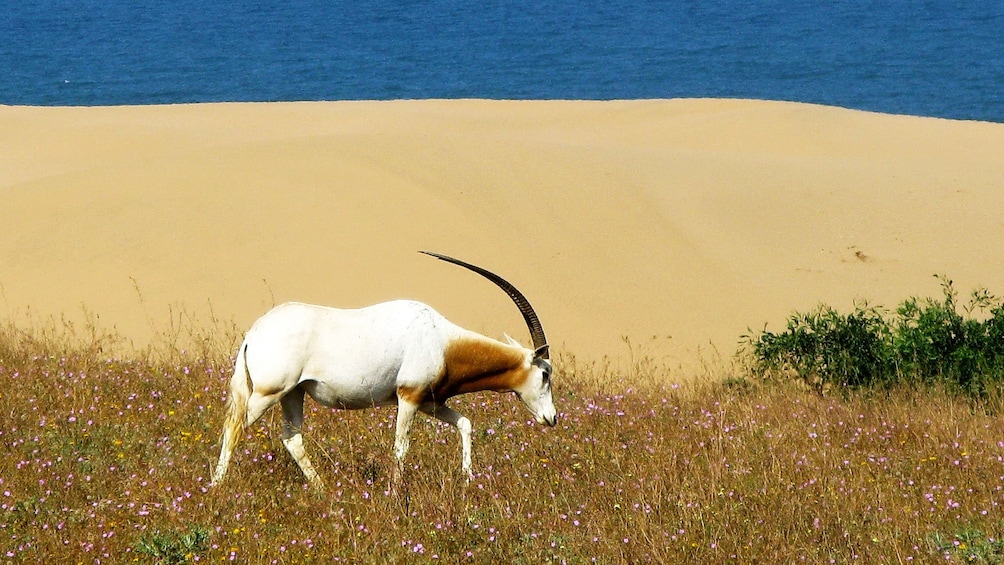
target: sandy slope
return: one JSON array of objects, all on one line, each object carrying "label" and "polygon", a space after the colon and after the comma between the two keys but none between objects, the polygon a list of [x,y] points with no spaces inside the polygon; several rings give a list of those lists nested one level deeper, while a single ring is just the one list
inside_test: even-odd
[{"label": "sandy slope", "polygon": [[474,275],[415,253],[418,248],[440,251],[492,268],[519,286],[537,307],[554,346],[586,358],[626,355],[622,335],[652,353],[680,360],[712,345],[727,355],[748,327],[779,329],[788,313],[823,301],[844,309],[860,298],[892,306],[907,295],[938,295],[935,273],[947,273],[965,293],[980,285],[1004,294],[1004,125],[881,115],[811,105],[731,100],[672,100],[612,102],[403,101],[94,108],[0,108],[0,314],[20,319],[25,313],[81,315],[82,305],[141,345],[179,309],[248,325],[275,302],[297,300],[352,307],[397,297],[423,299],[463,325],[499,337],[504,330],[526,340],[520,316],[502,293]]}]

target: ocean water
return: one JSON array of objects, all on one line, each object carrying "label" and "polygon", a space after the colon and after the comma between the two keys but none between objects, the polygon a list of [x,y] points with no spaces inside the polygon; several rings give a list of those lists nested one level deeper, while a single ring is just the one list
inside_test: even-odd
[{"label": "ocean water", "polygon": [[844,0],[709,1],[675,0],[481,0],[366,0],[362,1],[286,0],[282,2],[179,0],[11,0],[0,3],[0,104],[61,105],[103,105],[205,102],[428,98],[589,99],[728,97],[802,101],[884,112],[1004,122],[1004,1]]}]

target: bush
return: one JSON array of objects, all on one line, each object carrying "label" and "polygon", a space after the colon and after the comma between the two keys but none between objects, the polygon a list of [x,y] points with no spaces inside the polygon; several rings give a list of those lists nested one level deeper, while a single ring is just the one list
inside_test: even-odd
[{"label": "bush", "polygon": [[[1000,386],[1004,359],[1004,306],[984,289],[976,290],[960,314],[952,281],[942,276],[943,300],[911,298],[904,301],[891,317],[878,308],[856,305],[852,313],[844,315],[823,304],[808,314],[795,313],[789,319],[786,331],[777,334],[765,331],[755,337],[748,335],[745,350],[751,354],[754,373],[760,376],[790,375],[820,390],[836,387],[855,389],[886,387],[894,385],[939,384],[975,397],[984,397]],[[977,319],[974,314],[990,313],[985,319]]]},{"label": "bush", "polygon": [[191,560],[197,555],[207,550],[209,534],[208,530],[202,527],[195,527],[185,533],[164,533],[159,531],[141,536],[135,546],[136,553],[148,555],[157,563],[161,565],[177,565]]}]

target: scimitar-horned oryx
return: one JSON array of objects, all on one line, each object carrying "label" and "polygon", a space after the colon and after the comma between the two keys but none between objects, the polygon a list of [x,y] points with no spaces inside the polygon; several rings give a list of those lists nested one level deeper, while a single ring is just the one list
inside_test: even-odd
[{"label": "scimitar-horned oryx", "polygon": [[211,482],[218,485],[224,478],[238,439],[246,428],[260,418],[267,409],[279,402],[284,415],[283,443],[313,487],[323,488],[323,483],[305,453],[301,431],[305,393],[326,407],[354,410],[397,403],[395,450],[397,465],[394,482],[399,482],[409,444],[409,430],[417,410],[457,427],[462,441],[462,470],[471,477],[471,422],[445,404],[452,396],[479,391],[515,392],[541,425],[555,426],[556,416],[551,387],[551,367],[547,342],[537,315],[524,295],[504,279],[482,268],[444,255],[421,251],[426,254],[466,268],[488,278],[508,294],[523,314],[532,337],[533,349],[527,349],[508,336],[505,344],[453,324],[425,303],[400,299],[359,309],[341,309],[298,303],[281,304],[260,317],[247,333],[239,349],[230,386],[220,456]]}]

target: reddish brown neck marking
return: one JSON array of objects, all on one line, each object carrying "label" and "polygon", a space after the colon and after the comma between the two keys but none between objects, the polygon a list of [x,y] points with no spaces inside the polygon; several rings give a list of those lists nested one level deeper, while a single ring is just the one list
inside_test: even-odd
[{"label": "reddish brown neck marking", "polygon": [[411,401],[418,403],[431,401],[443,402],[450,397],[465,393],[490,390],[500,392],[512,391],[520,386],[527,377],[527,363],[526,352],[522,348],[504,344],[478,335],[455,340],[448,345],[444,353],[444,367],[441,374],[426,391],[408,390],[399,392]]}]

